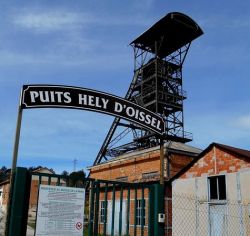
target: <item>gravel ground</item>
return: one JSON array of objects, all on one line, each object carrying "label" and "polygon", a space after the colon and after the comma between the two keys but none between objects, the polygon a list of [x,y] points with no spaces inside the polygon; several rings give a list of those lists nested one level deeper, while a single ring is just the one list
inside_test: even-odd
[{"label": "gravel ground", "polygon": [[[0,205],[0,236],[4,236],[5,220],[5,214]],[[29,226],[27,226],[27,231],[26,236],[34,236],[34,229],[33,229]]]}]

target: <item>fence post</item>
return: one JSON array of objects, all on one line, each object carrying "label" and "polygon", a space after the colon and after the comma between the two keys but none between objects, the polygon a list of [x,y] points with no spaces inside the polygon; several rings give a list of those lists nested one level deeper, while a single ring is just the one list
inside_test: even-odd
[{"label": "fence post", "polygon": [[94,218],[94,210],[95,194],[95,189],[96,183],[94,180],[92,183],[91,181],[90,190],[89,203],[90,205],[89,214],[88,231],[88,236],[93,236],[93,232]]},{"label": "fence post", "polygon": [[154,195],[153,199],[154,205],[154,210],[153,214],[154,218],[153,235],[162,236],[164,235],[164,231],[165,223],[159,223],[158,220],[158,214],[162,213],[165,214],[164,203],[164,185],[160,184],[154,184],[153,188],[154,190]]},{"label": "fence post", "polygon": [[13,190],[12,195],[10,201],[11,205],[10,210],[8,229],[8,235],[11,236],[15,235],[22,236],[26,235],[27,223],[28,214],[29,202],[30,189],[31,177],[29,174],[28,170],[26,168],[18,167],[16,170],[14,180]]}]

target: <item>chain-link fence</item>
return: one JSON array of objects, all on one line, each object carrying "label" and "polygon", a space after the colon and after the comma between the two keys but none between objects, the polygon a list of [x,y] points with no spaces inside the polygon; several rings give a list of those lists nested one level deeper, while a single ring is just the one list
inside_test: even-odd
[{"label": "chain-link fence", "polygon": [[4,210],[3,211],[1,204],[0,206],[0,236],[3,236],[4,235],[5,225],[5,218],[6,214]]},{"label": "chain-link fence", "polygon": [[201,236],[205,235],[216,236],[245,236],[250,235],[250,204],[237,201],[213,201],[209,202],[206,198],[198,198],[194,196],[190,196],[175,194],[173,194],[171,198],[167,198],[165,204],[167,212],[166,223],[166,235],[181,236]]}]

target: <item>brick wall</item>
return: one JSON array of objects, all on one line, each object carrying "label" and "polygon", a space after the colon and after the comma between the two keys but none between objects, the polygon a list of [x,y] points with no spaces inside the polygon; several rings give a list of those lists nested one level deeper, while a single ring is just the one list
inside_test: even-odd
[{"label": "brick wall", "polygon": [[165,191],[164,195],[165,195],[164,199],[165,217],[165,236],[172,236],[172,188],[171,184],[166,184],[165,186],[164,193]]},{"label": "brick wall", "polygon": [[[160,172],[160,150],[149,151],[145,151],[138,154],[132,155],[132,154],[126,158],[120,158],[116,160],[101,164],[90,168],[90,176],[91,178],[107,180],[116,180],[121,177],[128,177],[127,182],[145,182],[155,180],[159,180]],[[173,176],[193,160],[194,156],[183,153],[175,153],[171,153],[165,154],[164,162],[165,166],[165,177],[169,178]],[[166,186],[165,191],[165,214],[166,218],[165,227],[165,235],[169,236],[172,235],[172,202],[170,201],[172,192],[171,186]],[[131,191],[130,214],[130,232],[133,236],[134,224],[134,212],[135,206],[134,195],[134,191]],[[154,178],[145,179],[143,174],[152,172],[157,172],[159,176],[154,176]],[[148,210],[148,192],[145,191],[144,195],[146,202],[146,214],[147,216]],[[146,224],[143,235],[147,235],[148,225],[148,220],[146,216],[146,219]],[[101,233],[103,229],[103,224],[99,223],[98,227]],[[112,197],[109,191],[107,198],[111,202]],[[115,199],[119,199],[120,195],[119,190],[116,194]],[[137,199],[140,199],[141,197],[140,191],[138,191]],[[140,235],[140,227],[138,227],[137,230],[138,235]],[[104,198],[103,194],[100,195],[100,200],[103,200]],[[124,191],[123,198],[126,199],[126,191]]]},{"label": "brick wall", "polygon": [[[91,178],[107,180],[115,180],[121,177],[128,177],[128,182],[145,182],[155,180],[159,180],[160,172],[160,150],[154,150],[154,151],[142,153],[141,154],[132,156],[132,157],[120,159],[106,163],[91,167],[90,172],[90,176]],[[170,178],[192,161],[193,156],[186,155],[184,154],[170,153],[169,158],[165,158],[165,177]],[[156,175],[152,178],[147,179],[143,178],[143,174],[153,172],[158,173],[158,176]],[[168,167],[168,160],[170,165],[168,169]]]},{"label": "brick wall", "polygon": [[137,181],[142,178],[142,173],[149,172],[159,171],[160,162],[159,157],[159,151],[155,151],[151,152],[145,153],[141,155],[136,155],[127,159],[126,158],[119,160],[110,162],[106,164],[102,164],[91,168],[90,175],[93,179],[94,178],[109,180],[115,180],[116,178],[129,176],[128,177],[128,182],[133,182]]},{"label": "brick wall", "polygon": [[187,165],[191,162],[192,158],[192,157],[186,155],[180,154],[171,154],[169,159],[170,165],[170,176],[168,177],[172,177],[176,174]]},{"label": "brick wall", "polygon": [[2,191],[3,189],[2,196],[2,204],[5,210],[8,202],[9,194],[9,188],[10,184],[8,183],[7,183],[2,186],[3,187]]},{"label": "brick wall", "polygon": [[[35,179],[34,178],[31,182],[30,191],[30,195],[29,206],[31,207],[35,207],[37,205],[38,195],[38,189],[39,181]],[[7,183],[2,185],[3,190],[2,195],[2,204],[5,208],[7,206],[9,194],[9,183]],[[42,184],[48,184],[48,181],[42,181]],[[52,181],[51,184],[52,185],[56,185],[56,181]]]},{"label": "brick wall", "polygon": [[[30,193],[29,206],[32,207],[36,207],[37,205],[38,197],[38,193],[39,179],[38,181],[35,177],[35,179],[33,179],[34,177],[34,175],[31,182]],[[57,184],[57,180],[56,178],[52,178],[50,185],[56,186],[55,185]],[[40,184],[47,185],[48,185],[48,180],[44,180],[40,182],[42,183]],[[61,185],[65,185],[63,184],[65,183],[61,184]]]},{"label": "brick wall", "polygon": [[187,171],[179,178],[187,178],[200,177],[204,175],[214,175],[226,173],[230,173],[237,172],[242,169],[246,168],[250,168],[250,162],[249,158],[239,157],[241,156],[236,156],[235,154],[231,154],[222,150],[219,148],[214,146],[209,152],[208,152],[200,159]]}]

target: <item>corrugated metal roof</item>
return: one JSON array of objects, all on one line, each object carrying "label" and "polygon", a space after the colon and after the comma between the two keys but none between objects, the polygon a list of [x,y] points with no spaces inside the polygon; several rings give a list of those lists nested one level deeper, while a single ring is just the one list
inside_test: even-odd
[{"label": "corrugated metal roof", "polygon": [[[164,144],[165,149],[168,149],[169,152],[177,152],[184,153],[195,156],[199,155],[202,151],[201,149],[188,145],[181,143],[171,141]],[[127,160],[137,157],[144,154],[159,150],[159,146],[155,146],[155,147],[145,149],[131,152],[132,153],[127,153],[120,156],[114,158],[105,162],[95,165],[96,166],[100,165],[114,162],[124,160],[126,159]],[[92,166],[91,166],[87,168],[90,169],[91,169]]]},{"label": "corrugated metal roof", "polygon": [[165,144],[165,147],[169,147],[167,148],[174,150],[178,150],[191,153],[198,154],[202,152],[202,149],[197,148],[183,143],[177,142],[169,142]]}]

